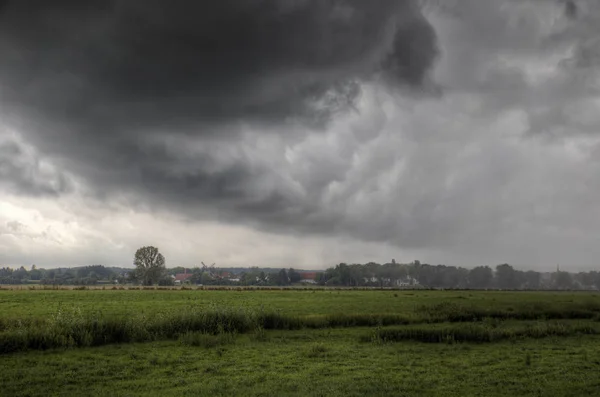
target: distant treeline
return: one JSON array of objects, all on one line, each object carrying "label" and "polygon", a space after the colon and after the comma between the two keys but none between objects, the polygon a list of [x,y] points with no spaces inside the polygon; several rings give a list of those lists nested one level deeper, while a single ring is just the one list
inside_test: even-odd
[{"label": "distant treeline", "polygon": [[422,264],[418,261],[409,264],[387,263],[382,265],[377,263],[357,264],[350,265],[343,263],[328,269],[318,277],[318,283],[322,285],[397,287],[407,286],[431,288],[458,289],[496,289],[527,290],[549,289],[568,290],[576,289],[595,290],[600,289],[600,273],[596,271],[573,273],[558,270],[546,273],[516,270],[510,264],[500,264],[493,269],[488,266],[480,266],[470,269],[452,266]]},{"label": "distant treeline", "polygon": [[[140,284],[141,280],[137,279],[135,269],[114,267],[106,267],[102,265],[85,266],[81,267],[45,269],[33,265],[29,270],[22,266],[18,268],[0,267],[0,284],[10,285],[29,284],[62,285],[89,285],[112,284]],[[177,267],[167,269],[158,282],[161,286],[170,286],[180,284],[176,276],[187,275],[181,280],[181,284],[223,285],[274,285],[283,286],[296,284],[302,281],[304,272],[291,269],[253,268],[219,268],[203,266],[191,268]]]},{"label": "distant treeline", "polygon": [[0,268],[0,284],[9,284],[13,285],[24,284],[48,284],[71,285],[95,285],[101,283],[105,283],[126,282],[126,276],[131,269],[118,268],[114,267],[106,267],[102,265],[98,265],[70,268],[58,268],[50,269],[38,268],[33,264],[29,270],[22,266],[15,269],[8,267],[4,267]]},{"label": "distant treeline", "polygon": [[[324,271],[304,271],[291,269],[253,268],[218,268],[205,266],[190,268],[179,267],[167,269],[158,284],[163,285],[189,284],[200,285],[232,285],[283,286],[306,283],[324,286],[410,288],[479,289],[541,290],[600,290],[600,272],[596,271],[573,273],[557,270],[553,272],[520,271],[507,264],[502,264],[494,267],[480,266],[470,269],[452,266],[422,264],[418,260],[408,264],[392,263],[379,264],[372,262],[364,264],[351,264],[341,263]],[[23,267],[14,269],[7,267],[0,268],[0,284],[31,284],[82,285],[115,284],[138,284],[134,270],[126,268],[108,267],[99,265],[71,268],[43,269],[34,265],[29,270]],[[184,278],[175,276],[185,274]]]}]

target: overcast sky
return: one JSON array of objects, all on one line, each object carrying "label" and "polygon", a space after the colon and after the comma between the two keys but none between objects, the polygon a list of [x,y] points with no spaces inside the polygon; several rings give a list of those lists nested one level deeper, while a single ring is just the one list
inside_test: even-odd
[{"label": "overcast sky", "polygon": [[589,269],[600,266],[600,3],[596,0],[221,0],[217,2],[149,0],[0,0],[0,265],[70,266],[96,264],[130,266],[137,247],[154,244],[165,254],[168,267],[216,262],[218,266],[251,266],[325,268],[340,262],[395,261],[470,266],[506,263],[528,269]]}]

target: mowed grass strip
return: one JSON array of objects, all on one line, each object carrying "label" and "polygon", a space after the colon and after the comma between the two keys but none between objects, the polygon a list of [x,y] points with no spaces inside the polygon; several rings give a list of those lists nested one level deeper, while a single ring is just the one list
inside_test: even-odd
[{"label": "mowed grass strip", "polygon": [[[600,292],[548,292],[468,291],[348,290],[326,289],[304,290],[161,290],[157,289],[145,290],[13,290],[0,287],[0,321],[13,319],[17,320],[51,318],[62,306],[75,303],[85,313],[99,312],[105,317],[127,317],[139,314],[152,315],[176,310],[185,311],[192,307],[196,308],[229,307],[279,312],[294,316],[303,316],[337,314],[406,314],[426,308],[433,308],[434,314],[436,305],[452,305],[481,311],[484,317],[490,317],[484,312],[491,311],[529,313],[529,317],[541,314],[563,313],[567,310],[576,310],[600,307]],[[437,311],[447,312],[448,307],[441,306]]]},{"label": "mowed grass strip", "polygon": [[119,345],[63,351],[31,352],[6,356],[0,360],[0,395],[15,396],[78,395],[103,396],[171,396],[194,395],[227,396],[440,396],[596,396],[600,386],[597,374],[600,369],[600,338],[595,336],[554,339],[531,339],[484,344],[433,344],[406,342],[387,344],[360,343],[356,340],[366,330],[359,328],[341,328],[329,330],[271,331],[268,340],[255,339],[252,334],[222,343],[218,341],[180,341]]}]

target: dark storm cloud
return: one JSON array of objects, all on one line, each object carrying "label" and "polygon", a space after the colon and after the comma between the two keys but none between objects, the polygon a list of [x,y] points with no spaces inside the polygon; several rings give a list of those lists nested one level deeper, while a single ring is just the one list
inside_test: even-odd
[{"label": "dark storm cloud", "polygon": [[314,122],[324,121],[331,112],[345,109],[358,93],[356,82],[376,78],[386,78],[414,87],[423,83],[436,54],[434,32],[413,1],[381,0],[375,3],[356,0],[338,1],[303,0],[228,0],[216,2],[178,1],[79,1],[11,1],[4,8],[1,21],[3,90],[2,99],[6,106],[24,107],[53,122],[76,123],[77,133],[99,129],[105,134],[164,127],[208,133],[211,124],[238,119],[279,122],[291,117]]},{"label": "dark storm cloud", "polygon": [[[220,149],[238,145],[237,125],[241,122],[281,133],[295,123],[316,127],[325,125],[332,116],[350,109],[361,93],[360,83],[375,81],[416,91],[428,86],[428,74],[437,56],[436,35],[414,0],[344,1],[302,0],[223,0],[216,2],[180,1],[51,1],[20,0],[6,2],[0,13],[0,101],[4,118],[41,152],[53,157],[57,164],[85,180],[93,193],[108,199],[113,192],[128,192],[151,204],[162,203],[183,211],[200,208],[224,218],[245,217],[275,219],[306,214],[308,205],[297,208],[300,194],[284,176],[277,176],[259,156],[250,158],[239,152],[224,161]],[[173,147],[170,138],[183,139],[183,143]],[[37,191],[20,187],[19,192]],[[12,167],[8,158],[5,167]]]}]

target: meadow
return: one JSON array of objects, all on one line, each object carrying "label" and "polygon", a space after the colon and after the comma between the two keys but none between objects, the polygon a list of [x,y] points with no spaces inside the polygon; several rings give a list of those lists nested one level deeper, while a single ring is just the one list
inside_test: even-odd
[{"label": "meadow", "polygon": [[343,395],[454,396],[477,395],[594,395],[600,388],[597,372],[600,368],[600,293],[589,292],[428,291],[317,289],[271,289],[175,290],[145,289],[65,290],[0,288],[0,395],[226,395]]}]

